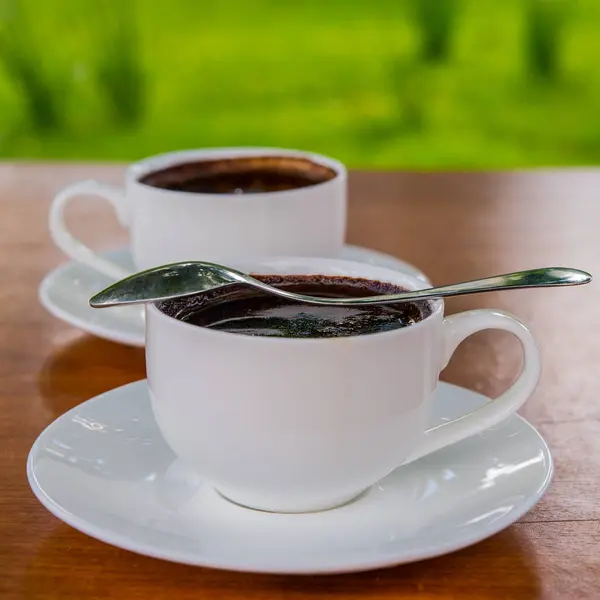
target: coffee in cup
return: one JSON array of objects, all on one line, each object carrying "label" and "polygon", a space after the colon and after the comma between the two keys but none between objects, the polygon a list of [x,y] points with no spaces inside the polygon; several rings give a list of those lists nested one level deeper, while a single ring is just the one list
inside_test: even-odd
[{"label": "coffee in cup", "polygon": [[[414,324],[427,317],[432,311],[427,301],[380,305],[344,306],[312,305],[269,294],[262,291],[235,285],[189,298],[158,304],[159,309],[187,323],[215,330],[253,336],[299,338],[322,338],[354,336],[389,331]],[[405,292],[405,288],[392,284],[361,278],[320,275],[268,275],[252,274],[255,278],[270,285],[296,293],[331,298],[364,297],[385,294],[395,294]]]},{"label": "coffee in cup", "polygon": [[287,191],[304,188],[327,182],[336,177],[336,171],[326,165],[318,163],[308,158],[297,156],[274,156],[243,157],[193,161],[174,165],[150,172],[140,178],[140,183],[165,190],[204,194],[251,194]]}]

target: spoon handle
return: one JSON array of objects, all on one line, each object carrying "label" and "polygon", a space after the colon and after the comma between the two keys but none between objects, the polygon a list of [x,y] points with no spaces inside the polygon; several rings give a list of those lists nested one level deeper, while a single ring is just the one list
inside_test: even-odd
[{"label": "spoon handle", "polygon": [[[551,267],[528,270],[448,285],[406,292],[398,294],[383,295],[360,298],[342,298],[334,300],[335,304],[361,305],[372,304],[384,304],[414,300],[439,298],[491,291],[543,287],[569,286],[587,284],[593,279],[589,273],[580,270],[560,267]],[[327,303],[327,299],[323,302],[312,302],[315,303]],[[318,300],[314,297],[309,297],[313,300]]]},{"label": "spoon handle", "polygon": [[580,270],[558,267],[527,270],[484,278],[461,283],[452,284],[430,289],[430,292],[436,291],[440,296],[468,294],[483,291],[489,291],[509,289],[579,285],[590,282],[592,278],[590,274]]}]

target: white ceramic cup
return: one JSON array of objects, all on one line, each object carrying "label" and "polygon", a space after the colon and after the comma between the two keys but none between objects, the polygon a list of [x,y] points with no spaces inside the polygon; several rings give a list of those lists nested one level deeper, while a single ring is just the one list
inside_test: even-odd
[{"label": "white ceramic cup", "polygon": [[[230,500],[252,508],[278,512],[301,512],[327,509],[348,502],[397,467],[493,426],[517,410],[534,393],[540,374],[540,355],[529,329],[514,316],[495,310],[472,310],[445,318],[443,301],[433,301],[431,315],[416,324],[390,331],[352,337],[309,339],[256,337],[197,327],[166,315],[155,304],[146,307],[146,345],[147,373],[153,410],[160,430],[173,451]],[[501,329],[516,335],[523,347],[524,365],[518,380],[498,398],[482,408],[432,429],[426,429],[439,376],[461,340],[483,329]],[[267,273],[347,275],[394,283],[412,290],[427,285],[408,275],[384,268],[341,260],[292,258],[278,258],[236,266],[251,273]]]},{"label": "white ceramic cup", "polygon": [[[336,257],[343,248],[346,225],[347,175],[344,166],[333,159],[311,153],[273,148],[222,148],[174,152],[152,157],[133,164],[126,170],[124,189],[93,181],[82,181],[71,184],[58,192],[51,206],[49,222],[50,232],[54,243],[70,257],[112,278],[120,279],[131,274],[118,265],[97,254],[70,233],[65,223],[64,211],[74,197],[95,195],[108,200],[115,209],[120,223],[130,231],[130,242],[133,261],[139,271],[163,264],[188,260],[204,260],[218,262],[281,255]],[[289,156],[303,158],[332,169],[337,174],[333,179],[315,185],[291,190],[243,195],[194,193],[161,189],[142,183],[139,179],[149,173],[186,162],[251,156]]]}]

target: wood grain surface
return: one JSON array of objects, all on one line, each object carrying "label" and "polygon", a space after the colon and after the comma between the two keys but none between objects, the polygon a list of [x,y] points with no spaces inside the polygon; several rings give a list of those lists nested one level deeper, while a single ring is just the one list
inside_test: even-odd
[{"label": "wood grain surface", "polygon": [[[145,376],[143,351],[96,339],[51,317],[38,303],[37,288],[42,277],[66,258],[52,245],[47,230],[47,212],[53,192],[69,181],[91,177],[118,183],[122,178],[122,166],[100,165],[0,164],[0,307],[0,599],[34,599],[242,599],[369,598],[543,599],[600,598],[600,295],[597,283],[583,288],[513,292],[461,298],[448,302],[448,313],[480,306],[507,309],[529,322],[540,344],[544,362],[542,384],[521,412],[545,435],[556,461],[556,476],[543,501],[518,523],[490,539],[465,550],[426,562],[356,575],[316,577],[251,576],[176,565],[132,554],[86,537],[58,521],[36,501],[26,481],[25,462],[29,448],[41,430],[64,411],[101,392]],[[436,284],[545,265],[573,266],[597,273],[600,255],[600,170],[475,174],[352,173],[348,241],[393,254],[420,266]],[[443,378],[494,397],[504,390],[517,374],[521,359],[517,341],[497,331],[474,335],[460,347]],[[123,244],[126,237],[103,202],[83,199],[70,209],[69,220],[98,249]]]}]

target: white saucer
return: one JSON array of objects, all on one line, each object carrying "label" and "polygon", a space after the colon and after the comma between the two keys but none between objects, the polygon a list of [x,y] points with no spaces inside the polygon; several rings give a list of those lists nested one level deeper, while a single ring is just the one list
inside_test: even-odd
[{"label": "white saucer", "polygon": [[[99,310],[89,307],[88,302],[89,298],[110,284],[111,279],[86,266],[74,261],[70,261],[51,271],[43,280],[39,289],[40,302],[54,316],[76,327],[105,339],[133,346],[145,346],[145,329],[142,310],[138,306],[128,307],[117,307]],[[429,283],[428,278],[414,266],[388,255],[376,251],[355,246],[346,245],[341,258],[390,268],[415,276]],[[129,270],[135,271],[128,248],[104,253],[104,255]]]},{"label": "white saucer", "polygon": [[[516,521],[538,501],[550,482],[553,464],[547,447],[537,430],[516,414],[495,428],[395,471],[357,500],[342,507],[319,513],[290,515],[266,513],[241,507],[225,500],[174,456],[160,435],[151,410],[146,381],[140,381],[106,393],[81,404],[56,420],[39,436],[29,455],[27,469],[30,486],[43,505],[60,519],[79,530],[102,541],[141,554],[187,564],[250,572],[302,574],[350,572],[402,564],[447,553],[485,539]],[[467,412],[489,401],[482,396],[455,386],[440,383],[431,425]]]}]

